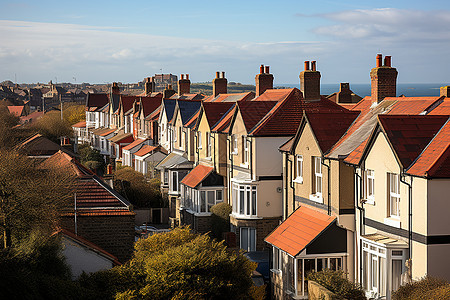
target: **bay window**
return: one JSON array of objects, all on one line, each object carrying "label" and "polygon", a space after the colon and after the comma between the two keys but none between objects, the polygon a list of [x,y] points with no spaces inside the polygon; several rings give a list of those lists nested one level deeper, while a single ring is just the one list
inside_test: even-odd
[{"label": "bay window", "polygon": [[184,195],[182,195],[182,201],[187,209],[188,209],[195,213],[208,213],[211,211],[211,207],[223,201],[223,189],[203,190],[199,190],[191,188],[187,186],[183,185],[184,187]]},{"label": "bay window", "polygon": [[249,185],[243,184],[233,183],[232,189],[233,205],[233,212],[237,214],[248,216],[257,216],[257,190],[256,185]]}]

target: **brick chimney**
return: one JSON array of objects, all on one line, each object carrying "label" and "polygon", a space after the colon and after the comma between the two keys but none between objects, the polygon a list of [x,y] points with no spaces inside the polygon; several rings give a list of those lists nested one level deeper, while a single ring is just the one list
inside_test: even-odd
[{"label": "brick chimney", "polygon": [[151,93],[155,92],[155,83],[153,79],[153,77],[148,77],[144,79],[146,80],[145,81],[144,85],[145,89],[145,94],[147,95]]},{"label": "brick chimney", "polygon": [[337,96],[337,103],[352,103],[352,91],[350,90],[349,83],[340,83],[340,90]]},{"label": "brick chimney", "polygon": [[113,82],[112,84],[111,91],[113,94],[120,94],[120,89],[117,82]]},{"label": "brick chimney", "polygon": [[190,85],[189,74],[181,74],[181,78],[178,82],[178,95],[180,96],[184,94],[189,94],[190,92]]},{"label": "brick chimney", "polygon": [[163,99],[168,99],[176,93],[173,89],[171,84],[167,84],[165,90],[163,92]]},{"label": "brick chimney", "polygon": [[225,77],[225,72],[216,72],[216,77],[217,78],[213,79],[213,94],[215,98],[218,94],[226,94],[227,92],[227,80]]},{"label": "brick chimney", "polygon": [[442,98],[442,96],[446,97],[450,97],[450,86],[442,86],[444,87],[440,87],[440,95]]},{"label": "brick chimney", "polygon": [[321,76],[319,71],[316,70],[316,61],[311,61],[311,70],[310,67],[309,61],[304,61],[304,71],[301,72],[299,76],[300,80],[300,89],[303,94],[303,99],[311,101],[318,101],[321,99],[320,92],[320,80]]},{"label": "brick chimney", "polygon": [[376,67],[372,69],[370,73],[371,81],[371,96],[372,100],[376,100],[379,104],[385,97],[396,97],[396,81],[398,73],[396,68],[391,67],[391,56],[386,56],[384,62],[384,66],[382,63],[382,54],[378,54],[376,58]]},{"label": "brick chimney", "polygon": [[268,89],[273,89],[273,82],[274,78],[272,74],[270,74],[269,70],[269,66],[260,65],[260,73],[255,76],[256,93],[256,97],[257,97],[263,93]]}]

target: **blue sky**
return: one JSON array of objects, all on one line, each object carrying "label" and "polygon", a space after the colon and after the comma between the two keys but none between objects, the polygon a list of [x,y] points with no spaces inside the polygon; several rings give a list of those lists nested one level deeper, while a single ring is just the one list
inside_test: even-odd
[{"label": "blue sky", "polygon": [[225,71],[229,81],[253,83],[260,64],[269,65],[275,77],[275,84],[296,83],[305,60],[316,60],[324,83],[369,83],[369,70],[374,66],[376,53],[392,56],[392,62],[399,72],[398,81],[402,83],[450,83],[449,53],[450,45],[450,1],[322,1],[265,0],[255,1],[92,1],[0,1],[0,81],[16,77],[18,82],[46,82],[50,81],[103,83],[115,81],[136,82],[156,73],[190,74],[191,82],[211,81],[216,71]]}]

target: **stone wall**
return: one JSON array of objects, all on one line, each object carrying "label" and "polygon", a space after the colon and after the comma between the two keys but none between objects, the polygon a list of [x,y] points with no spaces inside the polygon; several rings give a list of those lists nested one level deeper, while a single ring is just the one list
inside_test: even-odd
[{"label": "stone wall", "polygon": [[308,299],[311,300],[343,300],[343,298],[339,297],[327,289],[316,282],[309,280],[308,283]]},{"label": "stone wall", "polygon": [[193,214],[185,210],[181,211],[182,216],[181,221],[181,225],[189,225],[191,229],[198,233],[199,233],[203,234],[211,231],[211,216],[196,216]]},{"label": "stone wall", "polygon": [[[82,216],[77,218],[77,234],[95,244],[118,258],[119,261],[123,263],[131,258],[134,248],[135,228],[135,215],[129,216]],[[73,217],[63,217],[61,221],[61,226],[66,229],[75,232],[74,219]]]}]

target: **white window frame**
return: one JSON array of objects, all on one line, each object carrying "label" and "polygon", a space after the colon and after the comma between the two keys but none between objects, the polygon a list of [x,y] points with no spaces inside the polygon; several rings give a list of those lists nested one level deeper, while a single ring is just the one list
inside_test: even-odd
[{"label": "white window frame", "polygon": [[211,137],[211,133],[209,132],[207,132],[205,133],[206,137],[206,158],[210,159],[212,155],[212,150]]},{"label": "white window frame", "polygon": [[237,155],[238,153],[238,143],[237,136],[236,134],[232,134],[231,137],[231,147],[232,153],[233,155]]},{"label": "white window frame", "polygon": [[257,186],[255,185],[248,184],[232,183],[233,210],[233,214],[246,217],[258,217],[258,206],[257,202],[258,202]]},{"label": "white window frame", "polygon": [[303,155],[296,155],[295,158],[295,165],[294,167],[295,171],[295,175],[293,179],[295,183],[303,183]]},{"label": "white window frame", "polygon": [[247,137],[243,135],[242,137],[243,155],[243,164],[244,166],[248,166],[249,162],[249,147],[247,139]]},{"label": "white window frame", "polygon": [[[179,176],[178,171],[172,171],[169,178],[170,182],[170,191],[173,193],[178,193],[179,191]],[[174,176],[176,176],[176,182],[174,182]],[[176,185],[176,191],[174,188]]]},{"label": "white window frame", "polygon": [[[240,248],[244,250],[249,252],[252,251],[256,251],[256,228],[250,227],[240,227]],[[243,245],[243,237],[246,236],[247,238],[247,245]],[[252,239],[253,237],[254,244],[252,244]]]},{"label": "white window frame", "polygon": [[202,149],[202,136],[201,131],[197,131],[197,142],[198,146],[197,144],[198,149]]},{"label": "white window frame", "polygon": [[313,177],[312,188],[312,193],[310,196],[310,200],[315,201],[321,203],[323,203],[323,198],[322,194],[323,188],[323,179],[322,166],[321,161],[322,163],[322,157],[317,156],[313,156],[312,159],[312,171]]},{"label": "white window frame", "polygon": [[375,203],[375,199],[374,195],[375,189],[375,177],[374,170],[368,169],[367,168],[364,172],[364,198],[366,201],[366,203],[374,205]]},{"label": "white window frame", "polygon": [[[400,175],[396,173],[387,173],[388,181],[388,217],[391,218],[400,219]],[[395,209],[393,206],[395,203]]]},{"label": "white window frame", "polygon": [[[186,191],[181,195],[181,199],[187,209],[194,213],[211,213],[211,207],[219,203],[223,202],[223,198],[224,192],[223,188],[212,188],[193,189],[187,186],[183,185],[181,186],[185,187],[180,189]],[[212,202],[210,196],[213,192]]]}]

